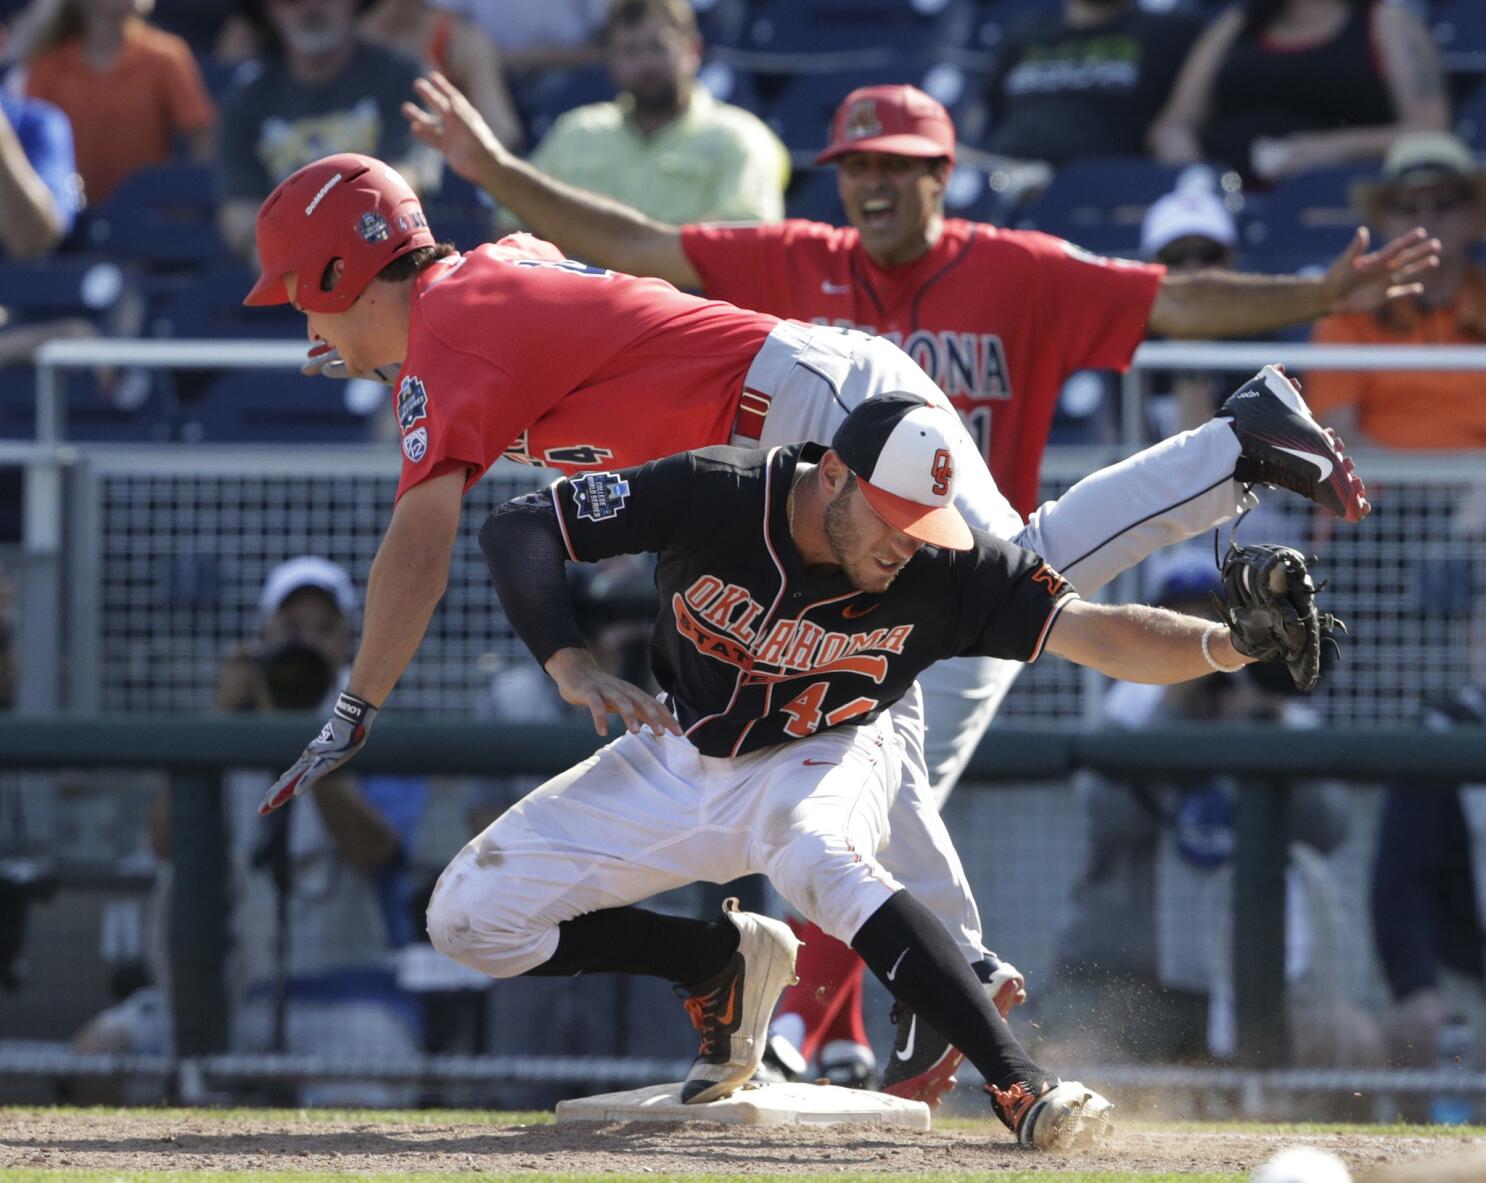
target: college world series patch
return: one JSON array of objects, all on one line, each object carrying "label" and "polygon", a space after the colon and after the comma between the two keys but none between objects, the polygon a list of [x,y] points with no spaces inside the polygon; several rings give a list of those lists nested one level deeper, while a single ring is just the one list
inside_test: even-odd
[{"label": "college world series patch", "polygon": [[403,437],[402,447],[405,455],[409,461],[416,464],[421,461],[426,454],[428,446],[428,438],[426,428],[420,426]]},{"label": "college world series patch", "polygon": [[617,473],[606,473],[589,474],[573,478],[570,483],[578,517],[596,522],[613,518],[622,510],[630,493],[628,482],[620,478]]},{"label": "college world series patch", "polygon": [[419,421],[427,417],[428,399],[427,392],[421,380],[415,376],[409,375],[402,380],[399,386],[396,402],[396,409],[400,430],[405,434]]}]

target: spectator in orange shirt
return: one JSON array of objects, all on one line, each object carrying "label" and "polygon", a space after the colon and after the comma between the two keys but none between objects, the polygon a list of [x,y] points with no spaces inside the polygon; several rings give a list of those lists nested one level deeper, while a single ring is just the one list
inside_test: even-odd
[{"label": "spectator in orange shirt", "polygon": [[191,157],[204,161],[213,155],[216,113],[191,50],[183,39],[146,23],[154,0],[36,0],[32,7],[37,48],[26,59],[25,93],[55,103],[72,122],[78,168],[89,204],[103,203],[126,176],[142,167],[171,158],[176,136],[184,136]]},{"label": "spectator in orange shirt", "polygon": [[[1375,313],[1329,315],[1317,324],[1312,339],[1318,343],[1481,345],[1486,339],[1486,269],[1471,260],[1471,251],[1486,233],[1486,178],[1462,141],[1444,132],[1418,132],[1400,138],[1387,155],[1379,182],[1358,185],[1353,197],[1366,221],[1385,237],[1403,227],[1423,226],[1439,243],[1440,267],[1419,277],[1424,289],[1420,297],[1396,301]],[[1304,386],[1310,409],[1345,437],[1389,447],[1454,449],[1486,446],[1486,376],[1481,372],[1313,372]]]}]

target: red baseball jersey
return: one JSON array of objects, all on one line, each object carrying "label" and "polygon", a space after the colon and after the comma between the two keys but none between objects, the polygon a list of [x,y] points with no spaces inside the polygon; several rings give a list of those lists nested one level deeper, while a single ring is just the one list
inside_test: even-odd
[{"label": "red baseball jersey", "polygon": [[683,293],[661,280],[632,277],[566,259],[554,246],[520,233],[440,263],[421,274],[414,287],[408,351],[393,394],[405,454],[398,495],[432,476],[468,467],[467,489],[500,457],[571,472],[632,466],[672,453],[730,441],[747,368],[778,319]]},{"label": "red baseball jersey", "polygon": [[982,448],[998,486],[1024,517],[1037,505],[1038,474],[1059,390],[1069,374],[1088,368],[1125,369],[1142,338],[1165,268],[1101,258],[1050,235],[949,219],[937,245],[918,260],[903,266],[881,267],[862,250],[857,230],[795,220],[763,226],[691,225],[682,228],[682,246],[710,296],[782,316],[884,335],[904,349],[948,394]]}]

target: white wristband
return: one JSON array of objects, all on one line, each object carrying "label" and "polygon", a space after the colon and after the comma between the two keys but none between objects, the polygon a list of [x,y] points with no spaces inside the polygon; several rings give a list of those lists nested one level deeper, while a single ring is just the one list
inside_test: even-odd
[{"label": "white wristband", "polygon": [[1201,648],[1203,656],[1209,666],[1216,672],[1230,674],[1238,672],[1244,668],[1244,662],[1232,667],[1226,667],[1222,665],[1212,656],[1209,647],[1211,637],[1220,626],[1216,624],[1210,624],[1203,634],[1201,640]]}]

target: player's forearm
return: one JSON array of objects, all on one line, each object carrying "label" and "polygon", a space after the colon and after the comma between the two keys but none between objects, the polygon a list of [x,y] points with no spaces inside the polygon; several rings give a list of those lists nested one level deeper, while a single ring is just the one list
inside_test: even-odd
[{"label": "player's forearm", "polygon": [[1293,324],[1310,321],[1327,313],[1335,297],[1323,276],[1266,275],[1211,270],[1185,274],[1166,274],[1150,315],[1149,330],[1160,335],[1175,338],[1234,337],[1273,331]]},{"label": "player's forearm", "polygon": [[1049,651],[1123,681],[1171,685],[1215,672],[1203,654],[1202,639],[1210,631],[1208,650],[1214,660],[1225,669],[1234,669],[1250,661],[1233,649],[1227,628],[1203,619],[1143,605],[1098,605],[1077,599],[1066,606],[1055,624],[1047,645]]},{"label": "player's forearm", "polygon": [[493,511],[482,528],[479,541],[498,596],[510,624],[537,661],[545,666],[551,656],[566,649],[587,649],[577,624],[566,574],[566,548],[548,493],[533,493],[511,501]]},{"label": "player's forearm", "polygon": [[450,561],[458,528],[465,474],[462,469],[429,479],[407,490],[398,504],[369,574],[361,643],[346,689],[380,709],[421,643],[431,617],[446,588]]}]

